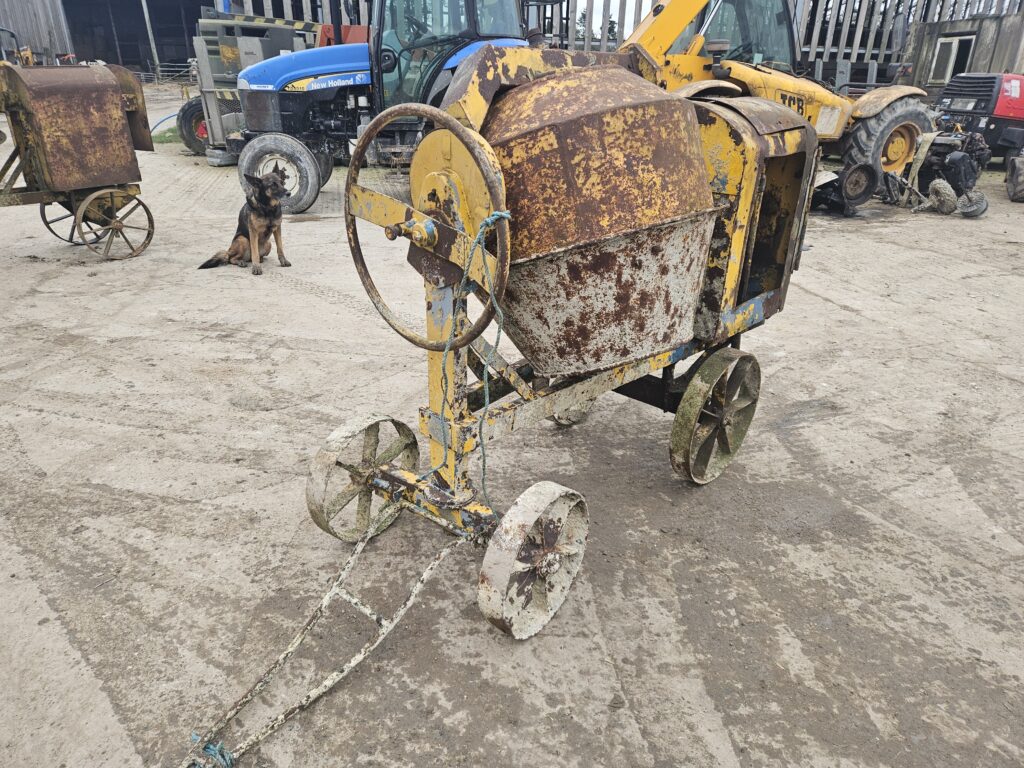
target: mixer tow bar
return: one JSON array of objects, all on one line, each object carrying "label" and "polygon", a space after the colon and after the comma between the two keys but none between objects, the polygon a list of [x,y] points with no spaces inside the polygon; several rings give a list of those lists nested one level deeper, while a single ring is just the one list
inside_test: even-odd
[{"label": "mixer tow bar", "polygon": [[[370,539],[393,521],[401,511],[400,503],[383,507],[371,526],[369,521],[335,580],[300,630],[282,653],[259,679],[235,703],[218,721],[201,736],[193,736],[194,745],[179,768],[232,768],[237,760],[272,734],[293,717],[313,704],[342,681],[381,644],[409,610],[436,569],[457,548],[473,539],[458,531],[459,537],[442,548],[429,563],[413,585],[406,599],[389,618],[382,616],[345,589],[345,584]],[[242,711],[269,683],[305,640],[337,596],[345,600],[377,625],[377,634],[343,665],[308,692],[297,702],[241,741],[239,746],[229,751],[218,738]]]}]

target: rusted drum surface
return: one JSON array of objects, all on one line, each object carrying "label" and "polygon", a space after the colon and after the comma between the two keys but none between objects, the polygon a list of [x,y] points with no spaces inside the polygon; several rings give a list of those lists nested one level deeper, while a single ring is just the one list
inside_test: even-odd
[{"label": "rusted drum surface", "polygon": [[481,131],[498,155],[506,183],[508,207],[512,215],[511,270],[503,305],[508,334],[541,376],[558,376],[592,372],[658,354],[690,340],[715,215],[693,106],[618,67],[595,67],[565,71],[513,89],[496,100]]},{"label": "rusted drum surface", "polygon": [[[122,89],[115,74],[103,66],[63,66],[59,67],[0,67],[0,86],[13,120],[22,132],[41,165],[42,179],[30,179],[37,185],[52,191],[69,191],[134,183],[141,179],[122,99]],[[27,168],[26,179],[34,172]]]}]

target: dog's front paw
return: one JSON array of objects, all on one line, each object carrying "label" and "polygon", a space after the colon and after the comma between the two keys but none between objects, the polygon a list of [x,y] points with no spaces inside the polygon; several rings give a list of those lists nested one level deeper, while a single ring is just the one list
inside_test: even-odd
[{"label": "dog's front paw", "polygon": [[290,261],[288,261],[285,257],[281,256],[280,255],[279,260],[280,266],[285,267],[290,267],[291,265]]},{"label": "dog's front paw", "polygon": [[262,275],[263,271],[262,266],[258,264],[254,264],[251,271],[253,275]]}]

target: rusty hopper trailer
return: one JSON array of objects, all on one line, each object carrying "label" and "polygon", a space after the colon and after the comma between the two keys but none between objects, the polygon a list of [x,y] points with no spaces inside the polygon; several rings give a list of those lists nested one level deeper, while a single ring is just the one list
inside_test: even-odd
[{"label": "rusty hopper trailer", "polygon": [[129,71],[117,66],[15,67],[5,62],[0,63],[0,108],[6,115],[13,144],[0,169],[0,206],[39,205],[42,222],[53,235],[71,244],[84,245],[107,258],[123,258],[139,255],[150,243],[155,229],[152,214],[139,197],[141,176],[134,150],[153,150],[141,85]]},{"label": "rusty hopper trailer", "polygon": [[[534,484],[503,514],[490,505],[486,483],[486,444],[549,417],[571,422],[597,397],[612,390],[676,414],[668,450],[673,468],[690,481],[707,484],[723,471],[740,447],[758,404],[761,371],[753,355],[740,349],[740,336],[782,309],[803,236],[817,154],[816,134],[810,124],[782,105],[751,97],[680,98],[639,77],[640,63],[627,54],[598,55],[552,50],[487,47],[459,68],[441,109],[421,104],[396,105],[372,120],[353,152],[346,187],[346,223],[351,252],[364,287],[384,319],[402,336],[426,352],[428,403],[420,411],[419,430],[429,454],[422,463],[414,429],[395,419],[372,420],[361,430],[335,430],[314,460],[307,483],[307,507],[317,526],[356,547],[330,590],[278,661],[198,743],[184,765],[224,765],[226,749],[214,740],[297,648],[334,598],[341,596],[378,625],[377,637],[295,704],[241,742],[231,758],[240,756],[343,679],[393,628],[443,557],[465,541],[485,546],[477,591],[479,609],[494,626],[520,640],[540,631],[563,603],[581,566],[588,538],[588,509],[583,494],[549,481]],[[444,527],[455,539],[433,560],[393,617],[382,616],[344,588],[345,580],[366,543],[405,511]],[[364,257],[358,220],[362,219],[407,250],[408,263],[423,276],[426,333],[410,328],[381,298]],[[421,118],[433,126],[413,153],[409,178],[409,204],[360,184],[361,167],[370,142],[393,120]],[[499,350],[504,331],[524,357],[510,361]],[[483,311],[473,319],[466,310],[471,295],[481,300]],[[480,454],[480,482],[471,480],[469,461]]]}]

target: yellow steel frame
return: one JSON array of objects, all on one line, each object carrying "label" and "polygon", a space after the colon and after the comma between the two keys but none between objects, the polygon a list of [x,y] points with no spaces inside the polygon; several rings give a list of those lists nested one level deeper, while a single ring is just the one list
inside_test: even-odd
[{"label": "yellow steel frame", "polygon": [[[452,530],[469,535],[488,530],[497,520],[493,510],[480,500],[469,474],[469,459],[487,443],[643,378],[666,370],[696,354],[720,348],[780,309],[786,288],[784,283],[741,302],[739,296],[752,250],[758,208],[765,185],[764,164],[768,157],[812,153],[802,171],[801,199],[790,214],[788,238],[780,258],[786,259],[785,280],[799,249],[815,161],[813,132],[801,125],[766,138],[757,133],[750,122],[724,108],[709,106],[715,118],[701,122],[709,181],[723,211],[715,239],[725,243],[709,256],[708,271],[723,273],[723,289],[712,312],[705,312],[697,338],[684,346],[636,362],[586,376],[550,381],[536,377],[526,360],[511,364],[480,336],[464,348],[427,352],[428,404],[420,410],[419,429],[429,443],[430,472],[421,476],[392,464],[379,467],[370,481],[376,492],[393,501],[401,501]],[[376,193],[360,192],[349,200],[356,215],[386,228],[389,237],[407,237],[421,257],[426,311],[426,338],[437,346],[468,327],[467,296],[488,289],[487,271],[472,267],[472,241],[466,233],[476,232],[493,210],[481,172],[461,143],[445,130],[436,130],[425,137],[413,157],[410,175],[413,208]],[[453,102],[448,112],[478,130],[489,104],[480,92],[481,82]],[[498,53],[498,69],[522,72],[520,65],[550,70],[552,60],[531,49],[507,49]],[[431,233],[443,228],[462,233],[457,247],[440,248]],[[484,403],[482,381],[468,382],[470,369],[478,376],[493,375],[494,402]],[[701,7],[695,0],[667,2],[665,14],[674,6],[684,10],[677,19]],[[496,267],[493,254],[483,252],[491,271]],[[639,35],[656,34],[649,24],[638,29]],[[493,151],[478,134],[474,135],[491,155]]]}]

